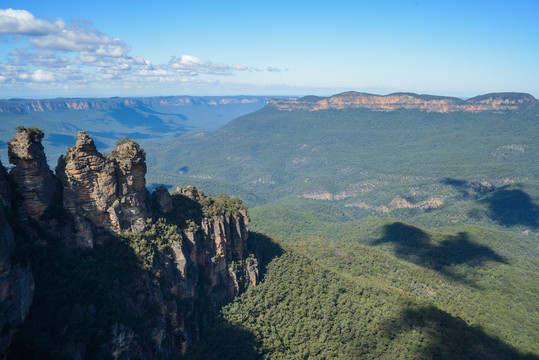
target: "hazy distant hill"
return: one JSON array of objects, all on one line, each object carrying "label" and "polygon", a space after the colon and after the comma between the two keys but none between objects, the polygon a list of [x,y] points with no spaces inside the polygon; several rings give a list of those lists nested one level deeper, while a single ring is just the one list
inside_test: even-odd
[{"label": "hazy distant hill", "polygon": [[20,99],[0,100],[0,147],[1,159],[6,164],[5,152],[6,144],[10,139],[16,126],[33,126],[44,129],[46,135],[44,139],[50,163],[55,164],[58,156],[75,143],[73,135],[80,130],[86,131],[92,135],[101,151],[111,147],[117,139],[126,136],[142,143],[149,140],[170,136],[178,136],[187,132],[215,129],[235,118],[262,108],[269,101],[271,97],[243,96],[204,97],[181,96],[132,98],[106,98],[88,99],[84,98],[32,99]]},{"label": "hazy distant hill", "polygon": [[[217,131],[194,134],[174,141],[146,146],[152,168],[150,182],[169,184],[197,184],[212,192],[230,192],[241,196],[251,205],[285,201],[307,209],[333,207],[332,213],[340,213],[341,218],[355,218],[371,215],[399,214],[414,216],[444,208],[449,210],[455,202],[469,207],[459,221],[473,217],[489,220],[485,204],[474,201],[500,191],[515,191],[513,195],[536,196],[539,176],[538,103],[532,96],[523,94],[497,94],[478,98],[486,103],[517,107],[503,110],[466,111],[462,110],[443,113],[423,110],[346,108],[314,111],[306,110],[279,109],[273,104],[290,105],[293,109],[300,103],[311,104],[312,100],[274,100],[265,108],[232,121]],[[537,224],[533,214],[525,224]],[[413,102],[420,105],[423,97],[415,96]],[[439,222],[451,221],[448,216]],[[355,98],[361,100],[363,95],[359,94]]]}]

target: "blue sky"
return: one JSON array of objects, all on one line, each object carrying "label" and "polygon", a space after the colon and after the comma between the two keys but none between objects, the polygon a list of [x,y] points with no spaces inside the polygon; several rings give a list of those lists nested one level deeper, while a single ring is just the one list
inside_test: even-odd
[{"label": "blue sky", "polygon": [[539,98],[539,1],[459,1],[406,1],[280,1],[83,1],[1,0],[0,7],[0,98],[26,97],[87,96],[218,95],[250,94],[257,95],[327,95],[350,90],[384,94],[399,91],[466,97],[492,92],[510,91],[527,92]]}]

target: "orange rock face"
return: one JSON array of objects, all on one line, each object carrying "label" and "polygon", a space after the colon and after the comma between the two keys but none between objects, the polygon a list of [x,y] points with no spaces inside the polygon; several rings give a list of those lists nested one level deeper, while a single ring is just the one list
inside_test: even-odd
[{"label": "orange rock face", "polygon": [[299,99],[298,100],[282,99],[275,99],[270,101],[269,105],[279,110],[289,111],[296,110],[318,111],[321,110],[336,110],[360,108],[364,108],[379,111],[394,111],[400,109],[418,110],[422,111],[443,113],[459,111],[470,112],[495,111],[504,111],[517,110],[524,104],[537,101],[531,95],[521,94],[518,96],[509,96],[502,94],[492,94],[470,99],[465,101],[457,98],[448,98],[428,96],[422,96],[414,94],[392,94],[384,96],[353,92],[347,92],[326,98],[322,98],[316,101]]}]

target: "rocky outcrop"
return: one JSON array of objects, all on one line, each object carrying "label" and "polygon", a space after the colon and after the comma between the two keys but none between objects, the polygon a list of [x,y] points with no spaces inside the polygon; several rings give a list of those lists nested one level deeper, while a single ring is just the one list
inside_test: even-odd
[{"label": "rocky outcrop", "polygon": [[34,293],[34,280],[28,264],[20,263],[14,260],[15,244],[15,234],[7,218],[6,212],[11,210],[13,193],[7,180],[5,170],[0,162],[0,329],[2,329],[0,336],[0,359],[6,351],[11,343],[14,332],[21,326],[25,318],[28,316]]},{"label": "rocky outcrop", "polygon": [[8,144],[8,150],[9,162],[14,165],[11,174],[24,200],[27,212],[30,217],[37,219],[58,202],[60,190],[58,181],[48,167],[46,158],[41,141],[44,135],[42,131],[36,128],[29,128],[19,127],[18,131],[14,137]]},{"label": "rocky outcrop", "polygon": [[[183,353],[199,338],[201,330],[207,322],[211,313],[215,314],[221,306],[236,296],[250,285],[254,286],[258,284],[259,277],[257,260],[250,252],[247,245],[249,219],[244,207],[233,198],[227,197],[216,198],[205,196],[203,192],[193,187],[177,189],[170,197],[174,205],[172,209],[165,214],[170,221],[181,219],[185,224],[182,234],[182,240],[171,243],[169,247],[160,253],[153,269],[161,274],[160,285],[152,287],[152,298],[158,299],[162,317],[153,333],[160,334],[155,342],[168,343],[172,353]],[[152,195],[153,199],[165,198],[164,189],[156,189]],[[208,307],[205,313],[200,313],[199,303],[205,303]],[[171,337],[171,333],[162,330],[170,327],[175,337]],[[169,299],[181,299],[180,303]]]},{"label": "rocky outcrop", "polygon": [[160,212],[165,213],[170,213],[173,209],[173,201],[171,196],[167,189],[163,185],[155,189],[152,193],[152,199],[158,206]]},{"label": "rocky outcrop", "polygon": [[146,188],[146,184],[145,175],[147,171],[145,153],[136,142],[125,139],[117,141],[117,149],[111,153],[110,159],[116,162],[117,166],[116,170],[116,174],[118,186],[118,198],[120,207],[118,217],[119,221],[114,224],[117,230],[122,230],[126,229],[135,230],[141,230],[144,225],[144,220],[148,217],[147,204],[149,194]]},{"label": "rocky outcrop", "polygon": [[108,236],[106,232],[111,231],[117,233],[121,231],[142,230],[147,216],[146,202],[148,197],[148,193],[145,187],[145,175],[146,171],[145,154],[136,142],[125,139],[119,141],[116,149],[107,158],[99,153],[93,141],[84,131],[78,133],[76,144],[68,150],[66,155],[59,159],[56,173],[63,186],[63,206],[74,218],[75,241],[78,246],[91,247]]},{"label": "rocky outcrop", "polygon": [[[256,285],[258,281],[258,269],[257,260],[253,257],[249,257],[250,253],[247,243],[249,234],[248,228],[250,220],[245,207],[238,198],[221,195],[215,197],[207,196],[200,190],[192,186],[176,189],[171,197],[175,204],[173,210],[169,213],[169,217],[183,218],[188,217],[184,233],[184,247],[174,253],[179,256],[173,261],[178,264],[182,264],[178,268],[181,274],[186,274],[189,261],[198,264],[200,268],[205,269],[205,278],[209,280],[207,294],[214,294],[218,298],[226,300],[237,295],[249,284]],[[217,294],[220,287],[222,294]],[[163,191],[156,189],[155,193]],[[188,289],[185,293],[191,293]]]},{"label": "rocky outcrop", "polygon": [[421,95],[406,93],[397,93],[383,96],[356,92],[345,92],[328,98],[308,97],[297,99],[274,99],[269,102],[268,106],[282,111],[303,110],[311,111],[328,110],[337,110],[363,108],[378,111],[392,111],[404,109],[443,113],[460,111],[467,112],[479,112],[488,111],[493,112],[517,110],[524,106],[537,103],[536,99],[529,94],[509,93],[497,93],[484,95],[465,100],[456,98]]},{"label": "rocky outcrop", "polygon": [[[0,197],[3,205],[0,209],[0,325],[2,329],[0,340],[0,358],[6,351],[36,351],[40,354],[48,349],[26,349],[31,340],[15,338],[9,350],[12,335],[28,315],[34,292],[34,278],[30,270],[32,263],[38,285],[48,284],[47,293],[36,294],[42,312],[54,308],[58,298],[62,298],[63,308],[58,317],[48,314],[35,316],[33,322],[40,318],[54,319],[48,324],[32,324],[36,328],[58,327],[48,335],[52,339],[61,332],[54,349],[73,358],[111,357],[118,358],[164,359],[179,358],[199,338],[202,330],[219,308],[249,286],[258,284],[258,262],[247,246],[249,218],[242,200],[224,195],[212,197],[193,187],[179,188],[172,194],[162,187],[149,194],[145,182],[146,165],[144,152],[135,141],[124,139],[117,142],[117,148],[105,157],[98,152],[92,139],[84,132],[78,132],[76,144],[59,159],[55,177],[47,167],[40,141],[44,134],[36,129],[21,129],[10,144],[10,158],[15,165],[11,178],[20,183],[15,190],[4,176],[0,176]],[[28,213],[38,221],[7,220],[6,209],[17,216]],[[14,260],[18,235],[25,244],[25,250],[19,251],[18,260]],[[84,333],[71,342],[63,336],[67,330]],[[96,291],[72,283],[85,280],[93,281]],[[40,216],[53,205],[52,198],[62,200],[47,217]],[[55,195],[46,195],[59,184],[62,190]],[[45,259],[37,254],[54,253],[54,258]],[[12,201],[20,191],[23,201]],[[19,222],[16,232],[9,221]],[[85,294],[77,294],[78,289],[85,289]]]}]

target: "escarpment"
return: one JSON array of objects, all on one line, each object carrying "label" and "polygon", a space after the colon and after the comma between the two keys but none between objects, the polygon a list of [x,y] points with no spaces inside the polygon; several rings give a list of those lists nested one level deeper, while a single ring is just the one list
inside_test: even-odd
[{"label": "escarpment", "polygon": [[530,104],[536,104],[537,100],[529,94],[511,93],[496,93],[484,95],[465,100],[456,98],[414,94],[408,93],[396,93],[383,96],[371,94],[354,92],[346,92],[325,98],[309,97],[298,99],[274,99],[269,102],[269,107],[284,111],[301,110],[313,111],[326,110],[338,110],[362,108],[378,111],[393,111],[401,109],[443,113],[460,111],[465,112],[493,112],[517,110]]},{"label": "escarpment", "polygon": [[259,102],[265,103],[267,99],[253,96],[218,96],[202,97],[180,96],[169,96],[167,97],[120,98],[98,98],[94,99],[80,98],[37,99],[20,99],[0,100],[0,113],[11,113],[20,114],[36,112],[57,112],[71,110],[79,111],[90,110],[118,110],[128,108],[135,108],[145,106],[178,106],[209,105],[211,106],[233,104],[251,104]]},{"label": "escarpment", "polygon": [[[92,139],[84,132],[78,132],[76,144],[59,159],[55,176],[46,164],[41,141],[44,135],[38,128],[20,128],[10,146],[10,159],[14,166],[9,174],[0,166],[0,196],[3,206],[0,210],[1,239],[0,274],[0,324],[4,328],[0,342],[0,355],[30,357],[36,356],[78,358],[112,357],[116,358],[179,359],[200,336],[201,332],[221,306],[245,289],[258,283],[258,262],[248,244],[249,217],[241,200],[226,195],[208,196],[194,187],[178,188],[172,194],[163,186],[149,193],[145,181],[146,165],[144,152],[136,142],[126,139],[118,140],[116,149],[105,156],[98,152]],[[40,306],[30,308],[32,300]]]}]

